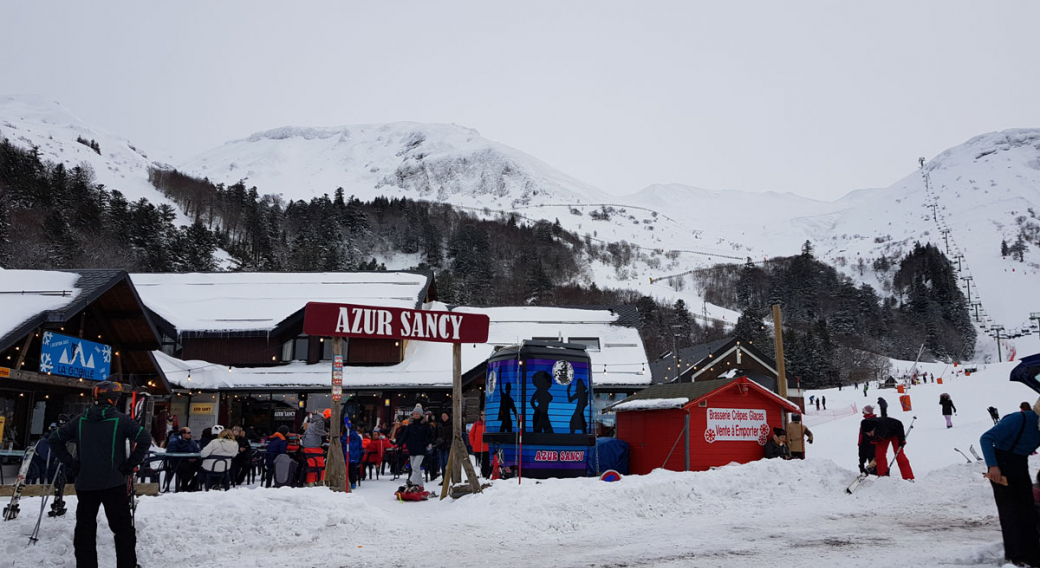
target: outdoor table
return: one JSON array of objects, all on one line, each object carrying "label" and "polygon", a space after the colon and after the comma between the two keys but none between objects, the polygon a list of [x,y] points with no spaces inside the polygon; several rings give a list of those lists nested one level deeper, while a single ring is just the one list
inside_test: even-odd
[{"label": "outdoor table", "polygon": [[[178,459],[178,464],[180,459],[201,459],[201,452],[197,453],[149,452],[149,457],[161,457],[163,462],[161,470],[166,472],[166,478],[163,485],[164,492],[168,492],[170,483],[173,477],[176,476],[176,469],[168,470],[169,461],[174,458]],[[176,492],[176,485],[173,490]]]}]

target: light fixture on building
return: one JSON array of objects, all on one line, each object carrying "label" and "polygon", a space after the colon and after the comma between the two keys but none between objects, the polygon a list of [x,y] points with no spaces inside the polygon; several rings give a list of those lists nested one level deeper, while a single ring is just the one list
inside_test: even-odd
[{"label": "light fixture on building", "polygon": [[607,368],[606,364],[604,364],[604,368],[603,373],[605,375],[607,375]]},{"label": "light fixture on building", "polygon": [[385,407],[389,407],[391,402],[389,398],[386,398],[384,401],[384,405]]},{"label": "light fixture on building", "polygon": [[276,361],[277,359],[277,357],[273,355],[272,357],[272,361]]},{"label": "light fixture on building", "polygon": [[230,373],[232,372],[232,368],[229,364],[228,371]]},{"label": "light fixture on building", "polygon": [[120,352],[118,351],[116,351],[115,354],[115,356],[120,356]]},{"label": "light fixture on building", "polygon": [[45,395],[45,399],[49,399],[49,395]]},{"label": "light fixture on building", "polygon": [[80,396],[83,397],[84,395],[84,393],[80,393]]},{"label": "light fixture on building", "polygon": [[302,400],[300,400],[298,404],[299,408],[304,408],[305,402]]},{"label": "light fixture on building", "polygon": [[190,382],[192,381],[191,373],[189,370],[187,377],[187,381]]},{"label": "light fixture on building", "polygon": [[99,340],[102,339],[102,335],[99,334],[98,337]]}]

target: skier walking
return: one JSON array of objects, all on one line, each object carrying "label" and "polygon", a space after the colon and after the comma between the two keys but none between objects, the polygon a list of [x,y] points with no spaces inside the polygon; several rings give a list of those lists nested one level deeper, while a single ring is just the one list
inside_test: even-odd
[{"label": "skier walking", "polygon": [[949,394],[943,392],[940,396],[939,403],[942,407],[942,413],[945,418],[947,429],[952,428],[952,422],[951,415],[956,413],[956,408]]},{"label": "skier walking", "polygon": [[906,439],[904,427],[901,421],[892,417],[876,417],[874,418],[865,418],[861,424],[861,435],[874,443],[876,450],[877,476],[888,476],[888,469],[887,452],[890,444],[896,450],[896,461],[903,479],[913,480],[914,476],[905,451]]},{"label": "skier walking", "polygon": [[819,413],[820,409],[820,399],[816,399],[815,403],[816,409]]},{"label": "skier walking", "polygon": [[827,397],[823,396],[821,398],[823,410],[826,410],[826,398]]},{"label": "skier walking", "polygon": [[[115,407],[123,393],[120,383],[104,381],[93,388],[94,403],[86,412],[72,419],[50,435],[51,450],[75,480],[78,501],[74,537],[75,556],[77,568],[97,568],[98,564],[96,547],[97,517],[99,508],[103,505],[110,529],[114,534],[117,562],[117,568],[136,568],[136,536],[128,493],[128,479],[147,454],[152,439],[145,429],[127,415],[118,411]],[[78,459],[73,459],[65,444],[73,441],[77,444]],[[133,451],[127,457],[125,447],[128,440]]]},{"label": "skier walking", "polygon": [[869,381],[868,381],[864,383],[863,391],[864,397],[867,397],[868,395]]},{"label": "skier walking", "polygon": [[985,477],[991,481],[1001,526],[1006,561],[1021,566],[1040,566],[1040,538],[1037,527],[1037,515],[1033,502],[1032,488],[1027,459],[1040,445],[1040,420],[1035,409],[1040,408],[1040,400],[1033,410],[1024,410],[1007,416],[980,437],[980,445],[988,470]]},{"label": "skier walking", "polygon": [[878,407],[880,411],[882,417],[887,417],[887,413],[888,403],[884,398],[879,396],[877,401]]}]

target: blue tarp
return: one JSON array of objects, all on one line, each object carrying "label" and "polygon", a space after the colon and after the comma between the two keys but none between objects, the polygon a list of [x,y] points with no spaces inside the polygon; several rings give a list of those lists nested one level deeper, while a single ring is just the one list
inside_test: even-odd
[{"label": "blue tarp", "polygon": [[629,470],[629,446],[627,442],[613,438],[604,437],[597,439],[596,447],[586,453],[586,476],[599,476],[607,470],[614,470],[623,475],[627,475]]}]

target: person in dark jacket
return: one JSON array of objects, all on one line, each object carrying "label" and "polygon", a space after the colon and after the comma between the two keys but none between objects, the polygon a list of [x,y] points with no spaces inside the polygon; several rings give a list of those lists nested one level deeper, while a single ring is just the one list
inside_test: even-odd
[{"label": "person in dark jacket", "polygon": [[[169,465],[176,474],[178,491],[187,491],[195,488],[195,477],[199,467],[199,459],[191,458],[173,458],[169,460]],[[178,436],[170,440],[166,449],[166,454],[189,453],[201,453],[201,448],[192,438],[192,433],[190,427],[183,427],[178,432]]]},{"label": "person in dark jacket", "polygon": [[423,486],[422,462],[431,443],[431,432],[428,424],[422,421],[422,408],[420,404],[416,404],[409,424],[399,431],[394,442],[399,446],[406,449],[409,454],[409,461],[411,468],[411,473],[408,479],[408,483],[419,486]]},{"label": "person in dark jacket", "polygon": [[[151,437],[142,426],[115,408],[123,392],[120,383],[104,381],[93,388],[94,403],[86,412],[63,425],[50,436],[51,451],[74,477],[78,503],[74,536],[74,551],[78,567],[98,567],[96,545],[98,509],[103,505],[110,529],[114,534],[117,562],[117,568],[136,568],[136,535],[127,491],[128,479],[147,454],[151,445]],[[77,459],[72,458],[65,444],[74,441],[77,445]],[[126,454],[126,442],[130,442],[131,452]]]},{"label": "person in dark jacket", "polygon": [[266,455],[266,475],[265,486],[270,487],[273,481],[274,471],[274,462],[278,455],[287,453],[287,436],[289,432],[288,427],[284,426],[280,426],[275,433],[270,436],[267,440]]},{"label": "person in dark jacket", "polygon": [[949,394],[945,393],[940,395],[939,403],[942,407],[942,413],[945,418],[947,428],[952,428],[952,422],[951,415],[956,413],[956,408]]},{"label": "person in dark jacket", "polygon": [[876,474],[876,450],[875,446],[869,437],[863,432],[863,427],[872,425],[868,420],[876,419],[873,406],[868,405],[863,408],[863,419],[861,423],[858,439],[859,471],[864,474]]},{"label": "person in dark jacket", "polygon": [[888,476],[888,469],[887,452],[890,444],[896,452],[896,461],[903,479],[910,480],[915,478],[905,451],[906,439],[904,427],[901,421],[892,417],[876,417],[863,420],[860,427],[861,434],[875,445],[876,452],[875,457],[878,476]]},{"label": "person in dark jacket", "polygon": [[787,444],[786,430],[779,428],[774,428],[774,433],[773,437],[769,439],[765,445],[764,452],[764,457],[767,459],[780,458],[786,460],[791,458]]},{"label": "person in dark jacket", "polygon": [[448,465],[448,461],[453,438],[453,429],[450,415],[446,412],[443,412],[436,426],[435,440],[438,457],[438,463],[442,477],[444,476]]},{"label": "person in dark jacket", "polygon": [[877,402],[878,407],[880,411],[880,415],[883,417],[887,417],[887,411],[888,405],[887,400],[879,396]]},{"label": "person in dark jacket", "polygon": [[1033,505],[1032,486],[1028,468],[1028,458],[1040,445],[1040,419],[1034,410],[1024,410],[1007,416],[980,437],[980,447],[988,469],[985,475],[991,482],[998,511],[1007,562],[1020,566],[1040,566],[1040,538],[1037,531],[1036,511]]}]

